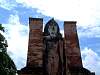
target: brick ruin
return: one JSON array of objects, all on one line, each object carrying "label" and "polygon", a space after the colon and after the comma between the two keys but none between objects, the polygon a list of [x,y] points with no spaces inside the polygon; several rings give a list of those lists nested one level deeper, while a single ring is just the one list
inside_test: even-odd
[{"label": "brick ruin", "polygon": [[83,67],[82,62],[80,50],[79,42],[78,38],[76,25],[76,21],[64,21],[64,36],[63,38],[60,32],[59,26],[55,20],[53,19],[52,19],[46,23],[44,30],[44,32],[42,31],[43,29],[43,19],[41,18],[29,18],[29,40],[28,47],[27,62],[26,67],[25,67],[20,70],[18,70],[18,75],[95,75],[95,73],[93,73]]}]

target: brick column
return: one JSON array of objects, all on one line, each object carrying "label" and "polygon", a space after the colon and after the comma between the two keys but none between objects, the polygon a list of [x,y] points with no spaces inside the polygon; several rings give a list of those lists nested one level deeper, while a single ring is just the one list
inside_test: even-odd
[{"label": "brick column", "polygon": [[42,65],[42,63],[43,59],[42,61],[43,57],[42,59],[43,49],[43,34],[42,30],[43,26],[43,19],[39,18],[29,18],[29,30],[30,28],[29,33],[29,40],[28,49],[27,62],[27,66],[30,67],[41,67]]},{"label": "brick column", "polygon": [[64,31],[65,39],[64,37],[65,41],[64,39],[65,46],[64,44],[65,48],[65,52],[66,60],[66,65],[67,63],[69,68],[74,67],[82,67],[82,62],[80,50],[78,36],[77,34],[76,23],[75,21],[65,21],[64,24]]}]

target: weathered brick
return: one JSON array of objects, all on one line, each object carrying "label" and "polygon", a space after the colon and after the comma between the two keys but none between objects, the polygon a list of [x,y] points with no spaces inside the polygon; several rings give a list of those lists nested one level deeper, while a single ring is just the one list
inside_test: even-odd
[{"label": "weathered brick", "polygon": [[80,50],[78,37],[76,27],[76,22],[70,21],[65,21],[64,24],[64,28],[65,42],[64,40],[65,45],[65,49],[66,61],[67,59],[66,63],[68,63],[68,66],[72,67],[78,65],[76,66],[82,67],[82,62]]},{"label": "weathered brick", "polygon": [[[29,33],[29,46],[28,46],[27,67],[28,65],[34,65],[38,67],[38,65],[42,65],[42,59],[44,59],[42,58],[42,54],[43,52],[42,51],[43,51],[43,42],[42,41],[43,40],[43,36],[42,36],[43,32],[42,32],[42,28],[43,28],[43,19],[40,19],[40,18],[39,19],[38,18],[31,18],[29,20],[30,33]],[[36,65],[36,64],[38,64]],[[39,58],[39,59],[38,59]],[[34,61],[34,62],[33,61]],[[35,64],[34,64],[35,63]]]}]

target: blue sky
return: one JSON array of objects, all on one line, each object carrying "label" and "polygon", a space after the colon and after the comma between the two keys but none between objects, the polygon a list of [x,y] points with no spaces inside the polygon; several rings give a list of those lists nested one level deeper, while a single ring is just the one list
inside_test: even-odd
[{"label": "blue sky", "polygon": [[77,21],[77,28],[79,39],[80,46],[82,58],[83,66],[88,69],[92,71],[96,72],[96,75],[100,75],[100,70],[99,72],[100,66],[100,20],[100,4],[99,6],[100,1],[98,0],[60,0],[0,0],[0,23],[5,27],[6,31],[6,33],[4,33],[5,36],[8,41],[8,45],[9,45],[8,49],[8,53],[14,61],[18,69],[20,69],[24,67],[26,63],[25,63],[27,58],[28,40],[28,32],[29,34],[28,23],[29,17],[42,18],[44,19],[44,24],[53,17],[55,18],[55,19],[58,23],[60,27],[60,29],[63,35],[63,21]]}]

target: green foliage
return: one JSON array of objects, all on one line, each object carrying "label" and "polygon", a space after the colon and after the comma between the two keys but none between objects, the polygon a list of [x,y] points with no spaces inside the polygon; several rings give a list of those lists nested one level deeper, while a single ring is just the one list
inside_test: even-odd
[{"label": "green foliage", "polygon": [[4,36],[0,33],[0,53],[2,51],[6,52],[6,48],[8,45],[7,46],[7,41],[6,41]]},{"label": "green foliage", "polygon": [[0,25],[0,30],[4,32],[4,26],[3,28],[1,23]]},{"label": "green foliage", "polygon": [[0,52],[0,74],[3,75],[15,75],[16,73],[16,67],[14,63],[11,59],[8,54],[4,52]]},{"label": "green foliage", "polygon": [[[0,32],[0,75],[16,75],[16,71],[17,71],[16,67],[13,61],[9,56],[7,53],[6,48],[7,46],[8,48],[7,41],[6,42],[5,38]],[[4,27],[2,27],[1,23],[0,25],[0,30],[4,32]]]}]

